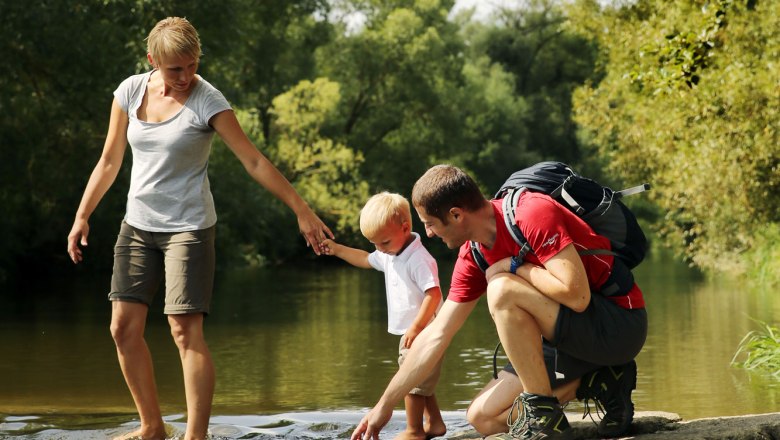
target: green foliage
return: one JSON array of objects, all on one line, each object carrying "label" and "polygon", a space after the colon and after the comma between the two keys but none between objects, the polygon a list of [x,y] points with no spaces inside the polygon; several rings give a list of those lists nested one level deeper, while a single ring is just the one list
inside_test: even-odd
[{"label": "green foliage", "polygon": [[[742,340],[731,362],[732,365],[752,371],[771,375],[780,380],[780,330],[776,327],[770,325],[764,322],[756,321],[758,325],[762,327],[760,330],[755,330],[748,333]],[[741,357],[745,359],[741,361],[737,359]]]},{"label": "green foliage", "polygon": [[[593,2],[580,1],[571,9],[571,27],[596,40],[603,50],[605,77],[578,90],[575,96],[576,119],[597,153],[609,162],[609,170],[631,181],[649,181],[655,187],[648,195],[664,214],[656,225],[667,243],[699,267],[745,273],[749,260],[743,255],[764,246],[756,232],[779,221],[780,149],[780,97],[777,93],[780,11],[780,2],[761,2],[748,6],[744,2],[682,1],[643,0],[625,8],[600,10]],[[697,35],[693,38],[665,38],[670,35]],[[702,44],[710,48],[706,54],[696,54]],[[694,74],[699,76],[698,85],[692,80]]]},{"label": "green foliage", "polygon": [[360,179],[358,171],[364,156],[344,145],[322,136],[321,131],[323,125],[334,113],[340,100],[340,88],[337,83],[321,78],[313,82],[303,81],[291,90],[275,98],[273,112],[276,118],[275,125],[279,131],[275,162],[296,185],[300,194],[319,212],[323,213],[326,221],[335,222],[336,233],[346,234],[357,232],[359,211],[369,196],[367,182]]},{"label": "green foliage", "polygon": [[762,228],[756,232],[755,239],[761,246],[753,246],[746,254],[746,259],[748,263],[747,275],[753,285],[760,286],[764,288],[768,288],[780,286],[780,269],[777,268],[780,263],[780,223],[772,223]]},{"label": "green foliage", "polygon": [[340,84],[342,95],[337,117],[330,121],[325,131],[328,136],[363,154],[365,161],[360,173],[372,184],[371,192],[386,189],[408,195],[414,180],[437,158],[457,156],[463,150],[474,151],[461,138],[462,105],[461,43],[455,26],[446,19],[451,2],[425,1],[371,2],[355,2],[353,6],[366,16],[366,26],[357,33],[343,35],[317,52],[320,75]]}]

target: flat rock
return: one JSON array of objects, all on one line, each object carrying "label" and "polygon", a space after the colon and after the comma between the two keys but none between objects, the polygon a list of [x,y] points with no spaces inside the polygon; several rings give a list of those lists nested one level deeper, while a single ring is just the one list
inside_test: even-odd
[{"label": "flat rock", "polygon": [[[648,440],[657,439],[670,440],[697,439],[718,440],[722,439],[735,440],[780,440],[780,413],[773,413],[727,417],[706,418],[687,421],[683,421],[679,415],[673,413],[649,411],[651,412],[637,412],[628,435],[622,439],[635,439]],[[594,422],[589,419],[582,420],[580,414],[567,414],[572,427],[574,440],[599,439]],[[473,430],[456,432],[445,437],[449,439],[480,439],[480,435]]]}]

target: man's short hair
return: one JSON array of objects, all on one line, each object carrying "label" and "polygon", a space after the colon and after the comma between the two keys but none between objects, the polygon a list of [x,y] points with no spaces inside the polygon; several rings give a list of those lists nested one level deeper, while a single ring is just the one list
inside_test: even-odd
[{"label": "man's short hair", "polygon": [[176,17],[169,17],[159,21],[150,32],[147,38],[147,50],[158,65],[162,62],[176,58],[185,56],[189,56],[199,61],[201,55],[201,46],[198,34],[195,28],[186,18]]},{"label": "man's short hair", "polygon": [[428,170],[425,174],[418,179],[413,188],[412,195],[412,201],[414,206],[425,210],[426,214],[436,217],[444,223],[447,224],[447,214],[451,208],[458,207],[466,211],[473,212],[481,208],[486,200],[475,181],[464,171],[452,165],[436,165]]},{"label": "man's short hair", "polygon": [[411,226],[411,212],[408,200],[404,197],[398,194],[385,191],[374,195],[367,201],[360,214],[360,228],[363,235],[368,238],[374,236],[383,228],[390,224],[394,223],[400,225],[406,222]]}]

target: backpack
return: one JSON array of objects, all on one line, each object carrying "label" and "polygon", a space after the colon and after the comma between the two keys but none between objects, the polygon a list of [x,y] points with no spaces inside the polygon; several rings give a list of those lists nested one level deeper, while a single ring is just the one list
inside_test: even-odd
[{"label": "backpack", "polygon": [[[520,247],[517,261],[522,261],[526,254],[533,251],[515,222],[515,209],[520,195],[525,191],[532,191],[547,194],[584,220],[596,233],[610,239],[611,249],[590,249],[579,251],[579,255],[614,255],[616,261],[620,261],[630,277],[630,270],[638,265],[644,258],[648,249],[648,242],[633,213],[619,200],[623,197],[649,190],[650,185],[646,183],[620,191],[615,191],[577,173],[569,166],[560,162],[547,161],[538,163],[530,167],[514,172],[501,187],[495,195],[496,199],[503,198],[503,216],[511,236]],[[473,240],[470,244],[473,259],[483,271],[487,270],[488,265],[477,244]]]}]

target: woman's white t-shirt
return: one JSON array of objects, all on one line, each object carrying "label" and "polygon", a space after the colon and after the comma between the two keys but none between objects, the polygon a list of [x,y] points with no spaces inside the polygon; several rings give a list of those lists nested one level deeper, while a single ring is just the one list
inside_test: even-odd
[{"label": "woman's white t-shirt", "polygon": [[213,226],[217,219],[207,172],[211,144],[215,131],[208,123],[213,115],[232,108],[221,92],[199,76],[189,97],[180,111],[166,121],[151,123],[137,119],[137,111],[141,104],[152,72],[130,76],[113,93],[121,108],[127,112],[129,120],[127,138],[133,155],[130,186],[125,217],[127,223],[142,230],[153,232],[178,232],[203,229]]}]

